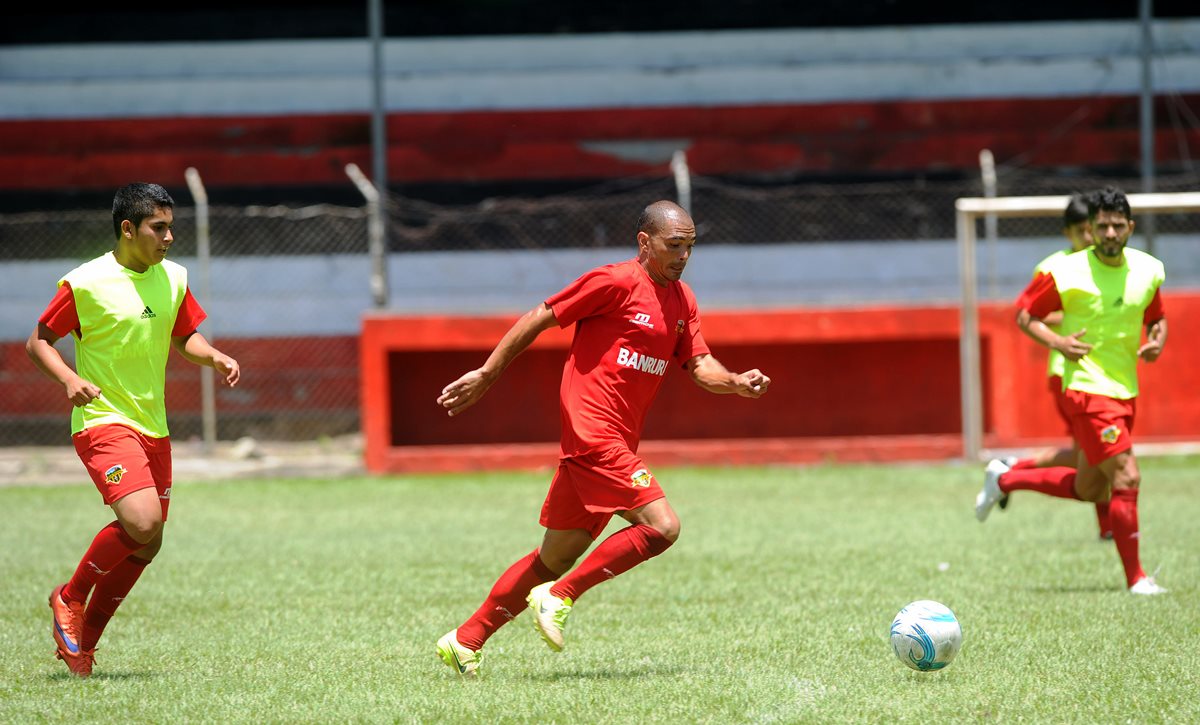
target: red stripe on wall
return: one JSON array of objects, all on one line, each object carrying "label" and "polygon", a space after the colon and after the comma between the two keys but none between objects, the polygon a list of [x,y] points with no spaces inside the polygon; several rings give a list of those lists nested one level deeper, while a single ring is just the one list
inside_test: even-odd
[{"label": "red stripe on wall", "polygon": [[[991,148],[999,163],[1020,156],[1024,165],[1097,167],[1135,164],[1139,156],[1136,97],[847,103],[778,106],[392,114],[388,120],[390,179],[396,183],[606,178],[665,172],[672,143],[637,149],[637,142],[676,142],[687,149],[693,172],[703,175],[794,172],[853,173],[976,168],[980,148]],[[0,122],[0,190],[108,189],[132,177],[179,179],[188,166],[198,167],[209,186],[344,184],[345,163],[369,163],[369,119],[365,116],[234,117]],[[1200,146],[1200,129],[1172,130],[1166,106],[1158,111],[1157,156],[1162,163],[1177,159],[1181,148]],[[1200,104],[1200,95],[1181,100]]]}]

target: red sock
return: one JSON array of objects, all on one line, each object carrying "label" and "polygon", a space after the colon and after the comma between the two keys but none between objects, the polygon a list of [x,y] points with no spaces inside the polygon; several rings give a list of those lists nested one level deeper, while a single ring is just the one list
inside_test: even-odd
[{"label": "red sock", "polygon": [[1107,502],[1097,502],[1095,506],[1099,531],[1102,538],[1112,538],[1113,534],[1113,530],[1110,520],[1110,504]]},{"label": "red sock", "polygon": [[1145,576],[1139,557],[1139,532],[1137,507],[1138,489],[1114,489],[1108,510],[1116,547],[1125,571],[1127,586],[1131,586],[1139,579]]},{"label": "red sock", "polygon": [[98,582],[86,610],[80,643],[80,648],[85,651],[93,650],[101,636],[107,624],[122,601],[132,588],[146,567],[150,562],[132,555],[116,565],[109,574],[101,578]]},{"label": "red sock", "polygon": [[666,550],[673,543],[652,527],[642,524],[637,524],[619,530],[606,539],[575,569],[551,588],[550,593],[561,598],[570,598],[574,601],[590,588],[606,580],[611,579]]},{"label": "red sock", "polygon": [[532,588],[554,578],[555,574],[540,560],[539,549],[517,561],[501,575],[478,610],[458,628],[456,638],[460,644],[474,651],[480,650],[488,638],[498,629],[521,612],[526,605],[525,599]]},{"label": "red sock", "polygon": [[1051,467],[1049,468],[1028,468],[1008,471],[1000,476],[998,482],[1000,490],[1004,493],[1020,490],[1030,490],[1057,497],[1074,499],[1078,499],[1074,489],[1076,470],[1064,467]]},{"label": "red sock", "polygon": [[123,560],[145,546],[128,535],[118,521],[114,521],[99,531],[74,573],[63,589],[61,595],[64,601],[86,602],[88,596],[96,582],[106,575]]},{"label": "red sock", "polygon": [[1017,470],[1028,469],[1037,467],[1035,459],[1030,458],[1016,460],[1010,468],[1010,470]]}]

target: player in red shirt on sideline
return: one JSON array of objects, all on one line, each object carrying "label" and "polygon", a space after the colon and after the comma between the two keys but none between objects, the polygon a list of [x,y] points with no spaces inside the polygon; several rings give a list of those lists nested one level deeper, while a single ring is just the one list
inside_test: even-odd
[{"label": "player in red shirt on sideline", "polygon": [[[114,250],[67,273],[25,346],[38,369],[63,386],[72,406],[72,432],[75,449],[116,520],[99,531],[70,579],[49,594],[57,655],[77,677],[91,676],[96,644],[108,622],[160,548],[172,490],[171,451],[164,404],[165,366],[172,347],[188,361],[217,369],[226,384],[234,386],[241,376],[237,361],[212,347],[196,329],[206,316],[187,286],[186,269],[164,258],[173,241],[173,200],[164,188],[155,184],[136,183],[118,189],[113,202]],[[68,365],[53,345],[72,334],[76,352],[76,370]]]},{"label": "player in red shirt on sideline", "polygon": [[[446,385],[437,401],[454,417],[479,401],[507,366],[543,332],[551,327],[577,325],[560,386],[561,459],[542,508],[540,522],[546,529],[541,545],[503,572],[478,610],[462,624],[439,639],[436,650],[443,661],[463,675],[476,675],[486,640],[527,604],[533,610],[534,624],[552,651],[562,650],[565,621],[576,600],[589,589],[665,551],[678,538],[680,523],[655,477],[637,454],[644,418],[671,363],[685,367],[699,386],[709,391],[759,399],[768,389],[771,379],[756,369],[734,374],[711,355],[701,333],[699,311],[692,291],[680,278],[696,244],[695,224],[685,210],[667,200],[647,205],[637,222],[638,257],[591,270],[524,315],[502,338],[483,366]],[[564,576],[606,526],[615,513],[631,524],[608,537],[574,570]]]}]

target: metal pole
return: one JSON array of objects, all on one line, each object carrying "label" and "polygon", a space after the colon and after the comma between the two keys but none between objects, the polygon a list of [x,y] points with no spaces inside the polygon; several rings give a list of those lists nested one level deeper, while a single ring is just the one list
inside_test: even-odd
[{"label": "metal pole", "polygon": [[375,185],[371,183],[356,164],[350,163],[345,166],[345,171],[365,198],[367,205],[368,229],[368,249],[371,262],[371,273],[369,285],[376,308],[386,308],[388,299],[386,268],[386,252],[384,244],[382,221],[379,212],[381,196]]},{"label": "metal pole", "polygon": [[690,174],[685,151],[677,149],[673,154],[671,162],[671,169],[673,173],[677,192],[677,202],[690,216],[692,212]]},{"label": "metal pole", "polygon": [[978,461],[982,450],[983,428],[980,351],[977,296],[976,292],[975,217],[961,208],[956,209],[956,223],[960,270],[961,297],[960,318],[960,390],[963,439],[963,457],[970,462]]},{"label": "metal pole", "polygon": [[388,303],[388,289],[386,271],[386,221],[388,172],[387,164],[386,115],[384,92],[384,80],[385,70],[383,52],[384,35],[383,0],[368,0],[368,26],[371,44],[372,70],[372,107],[371,130],[372,162],[374,184],[379,197],[373,208],[367,210],[373,215],[369,228],[373,228],[371,252],[373,262],[372,291],[376,307],[385,308]]},{"label": "metal pole", "polygon": [[[995,214],[988,213],[984,218],[985,237],[988,260],[988,288],[989,298],[994,299],[998,296],[996,275],[997,257],[998,219]],[[979,155],[982,179],[982,184],[985,198],[995,198],[997,191],[997,182],[993,153],[988,149],[982,149]]]},{"label": "metal pole", "polygon": [[[1139,15],[1141,34],[1141,88],[1139,121],[1140,129],[1141,161],[1141,191],[1148,194],[1154,192],[1155,182],[1155,147],[1152,62],[1153,61],[1152,0],[1139,0]],[[1153,214],[1148,214],[1140,220],[1138,226],[1142,231],[1147,251],[1153,255],[1155,238],[1155,218]]]},{"label": "metal pole", "polygon": [[[196,204],[197,286],[201,300],[211,300],[211,259],[208,197],[199,173],[195,168],[190,167],[185,170],[185,179]],[[200,368],[202,415],[202,450],[207,455],[214,453],[217,437],[217,423],[216,419],[214,370],[210,367],[205,366]],[[211,343],[215,338],[210,318],[207,337]]]}]

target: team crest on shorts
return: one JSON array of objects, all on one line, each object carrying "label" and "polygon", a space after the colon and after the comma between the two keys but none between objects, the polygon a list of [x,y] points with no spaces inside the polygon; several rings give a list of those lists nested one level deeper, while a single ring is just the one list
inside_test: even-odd
[{"label": "team crest on shorts", "polygon": [[677,320],[676,329],[676,334],[682,334],[685,330],[685,324],[683,320]]},{"label": "team crest on shorts", "polygon": [[652,480],[652,475],[645,469],[639,469],[631,474],[631,487],[648,488]]},{"label": "team crest on shorts", "polygon": [[127,471],[121,464],[117,464],[105,471],[105,481],[111,485],[115,485],[119,483]]},{"label": "team crest on shorts", "polygon": [[1100,433],[1101,440],[1107,444],[1114,444],[1119,439],[1121,431],[1117,425],[1110,425],[1102,430]]}]

